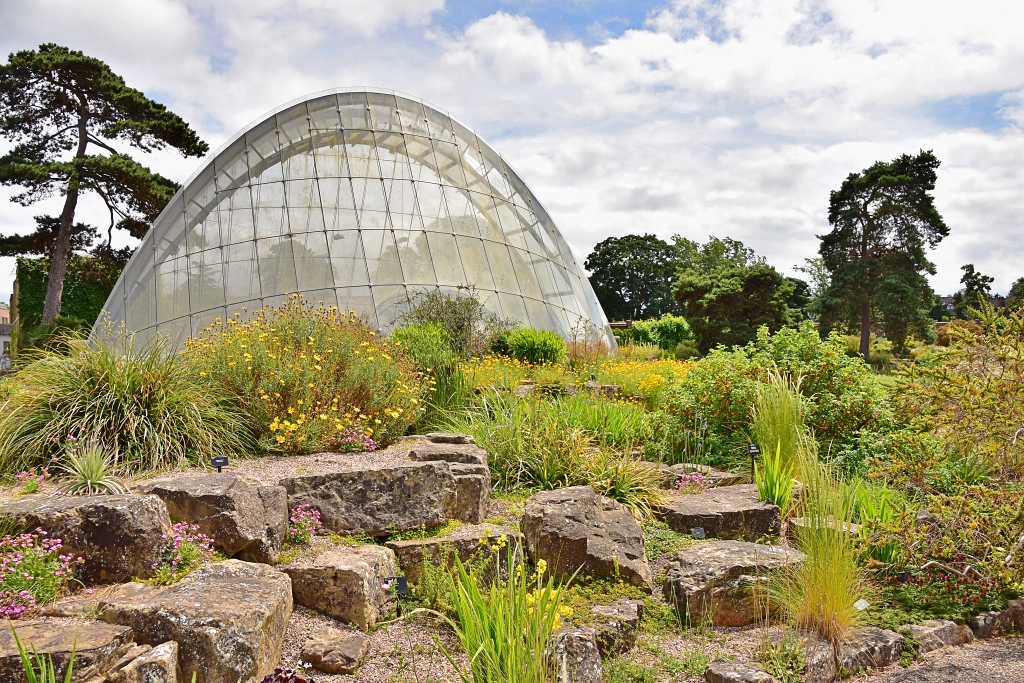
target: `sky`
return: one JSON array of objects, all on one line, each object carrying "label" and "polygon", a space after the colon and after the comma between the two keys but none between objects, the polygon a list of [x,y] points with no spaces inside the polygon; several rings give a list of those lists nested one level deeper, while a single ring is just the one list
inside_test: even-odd
[{"label": "sky", "polygon": [[[740,239],[786,273],[818,251],[817,235],[826,233],[829,195],[848,174],[906,153],[932,149],[942,162],[934,197],[951,233],[930,255],[938,270],[931,283],[940,294],[955,291],[966,262],[995,278],[993,289],[1005,293],[1024,270],[1024,40],[1019,39],[1024,4],[1007,0],[964,3],[938,0],[607,0],[0,0],[0,55],[52,41],[103,59],[130,84],[184,117],[214,149],[242,127],[284,102],[325,88],[364,85],[400,90],[453,113],[503,155],[540,198],[581,262],[599,240],[629,234],[679,235],[701,241],[712,235]],[[0,234],[28,232],[36,214],[59,214],[60,198],[25,208],[6,201],[15,192],[0,187]],[[137,155],[143,163],[180,183],[202,163],[166,152]],[[105,228],[110,218],[96,200],[84,200],[77,218]],[[14,260],[0,258],[0,300],[10,297]]]}]

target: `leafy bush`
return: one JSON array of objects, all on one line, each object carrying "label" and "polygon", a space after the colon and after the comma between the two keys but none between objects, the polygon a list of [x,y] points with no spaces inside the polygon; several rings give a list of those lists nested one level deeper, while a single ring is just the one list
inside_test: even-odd
[{"label": "leafy bush", "polygon": [[155,585],[170,585],[183,578],[212,558],[214,554],[212,539],[199,532],[199,525],[180,522],[173,525],[171,537],[164,537],[167,542],[167,555],[162,562],[154,563],[153,568],[157,570],[155,576],[149,582]]},{"label": "leafy bush", "polygon": [[566,356],[566,344],[564,339],[554,332],[529,328],[520,328],[508,334],[506,340],[509,356],[514,359],[532,364],[553,363],[561,362]]},{"label": "leafy bush", "polygon": [[404,433],[425,409],[422,405],[427,386],[410,361],[354,314],[340,315],[336,309],[308,306],[297,293],[279,308],[261,310],[251,320],[242,321],[239,314],[225,321],[218,320],[199,337],[188,341],[185,353],[195,375],[230,395],[247,415],[263,450],[305,453],[327,450],[354,450],[360,440],[344,441],[358,432],[383,447]]},{"label": "leafy bush", "polygon": [[688,340],[684,340],[677,344],[673,352],[677,360],[686,360],[698,358],[701,356],[699,348],[696,342]]},{"label": "leafy bush", "polygon": [[647,361],[658,360],[667,354],[660,347],[655,344],[641,343],[638,344],[632,343],[620,345],[616,355],[619,360],[632,361]]},{"label": "leafy bush", "polygon": [[615,331],[616,336],[623,344],[653,344],[667,351],[674,351],[680,343],[685,341],[695,343],[696,338],[685,318],[681,316],[667,314],[658,319],[635,321],[631,327]]},{"label": "leafy bush", "polygon": [[493,342],[499,344],[501,339],[518,326],[516,322],[503,319],[488,310],[480,300],[474,288],[468,287],[452,292],[436,290],[427,290],[414,295],[410,302],[409,309],[398,318],[400,325],[418,325],[437,324],[448,334],[454,353],[463,358],[486,355]]},{"label": "leafy bush", "polygon": [[7,619],[17,619],[36,607],[50,603],[61,593],[73,575],[73,565],[83,563],[83,558],[74,558],[71,554],[62,552],[62,541],[57,538],[48,538],[45,531],[38,529],[33,533],[26,533],[14,536],[7,536],[0,540],[0,617]]},{"label": "leafy bush", "polygon": [[112,334],[90,341],[68,340],[66,355],[44,350],[9,383],[7,398],[0,407],[0,471],[17,471],[27,466],[50,463],[67,449],[69,433],[97,439],[121,467],[136,471],[177,466],[203,461],[214,455],[232,455],[249,451],[254,444],[246,418],[231,401],[230,396],[196,373],[184,359],[171,355],[169,346],[159,336],[147,345],[137,345],[132,337]]}]

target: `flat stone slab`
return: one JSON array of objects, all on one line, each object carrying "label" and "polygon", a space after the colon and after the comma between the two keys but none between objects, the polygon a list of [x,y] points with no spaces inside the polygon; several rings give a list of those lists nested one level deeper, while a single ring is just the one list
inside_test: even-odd
[{"label": "flat stone slab", "polygon": [[132,628],[99,622],[26,621],[4,622],[0,630],[0,683],[22,683],[25,679],[21,661],[11,629],[12,625],[22,643],[30,652],[34,648],[40,655],[51,657],[58,676],[58,682],[63,680],[74,647],[75,657],[72,680],[76,683],[104,674],[132,646]]},{"label": "flat stone slab", "polygon": [[377,536],[439,525],[454,517],[457,511],[457,485],[449,464],[444,461],[427,461],[368,469],[350,470],[296,476],[283,479],[279,482],[287,490],[289,508],[294,509],[303,503],[319,511],[324,529],[341,534],[365,534]]},{"label": "flat stone slab", "polygon": [[369,544],[354,546],[343,546],[309,560],[300,560],[280,568],[291,577],[294,602],[346,623],[354,624],[365,630],[373,626],[390,613],[391,603],[383,588],[385,580],[398,574],[396,555],[390,548]]},{"label": "flat stone slab", "polygon": [[709,618],[715,625],[740,626],[752,623],[760,617],[761,608],[752,595],[752,589],[767,582],[771,574],[803,561],[804,555],[795,549],[730,540],[703,543],[677,552],[670,556],[663,589],[665,598],[694,626]]},{"label": "flat stone slab", "polygon": [[84,563],[75,566],[75,578],[87,584],[118,583],[130,581],[135,577],[148,578],[155,574],[153,565],[163,558],[172,527],[166,506],[160,498],[150,495],[52,496],[40,494],[19,497],[6,502],[0,510],[0,516],[14,517],[23,529],[43,528],[51,538],[60,538],[63,542],[63,551],[84,558]]},{"label": "flat stone slab", "polygon": [[870,669],[884,668],[899,661],[904,641],[903,636],[895,632],[875,627],[864,627],[856,630],[837,646],[837,658],[841,672],[845,675],[855,674]]},{"label": "flat stone slab", "polygon": [[[385,545],[396,553],[404,575],[411,581],[417,581],[422,577],[424,559],[437,563],[439,558],[450,559],[449,550],[455,553],[464,564],[480,552],[490,554],[492,548],[503,535],[511,548],[521,547],[523,542],[523,534],[510,528],[485,525],[468,525],[460,528],[450,535],[423,539],[388,541]],[[503,570],[507,570],[507,547],[498,553]]]},{"label": "flat stone slab", "polygon": [[756,487],[752,485],[739,485],[712,489],[705,493],[672,496],[667,502],[655,508],[655,512],[674,530],[689,534],[694,528],[703,528],[707,537],[754,540],[766,535],[778,535],[781,530],[781,512],[778,506],[758,500]]},{"label": "flat stone slab", "polygon": [[709,683],[776,683],[776,679],[770,674],[755,664],[739,662],[715,661],[710,663],[705,672],[705,680]]},{"label": "flat stone slab", "polygon": [[914,640],[920,643],[917,650],[919,656],[943,647],[963,645],[974,640],[974,635],[970,627],[966,624],[958,624],[949,620],[929,620],[919,624],[913,624],[903,627],[910,631]]},{"label": "flat stone slab", "polygon": [[370,649],[370,640],[363,635],[356,633],[348,633],[332,628],[326,628],[310,637],[303,646],[300,656],[301,660],[308,663],[318,670],[330,674],[354,674]]},{"label": "flat stone slab", "polygon": [[194,672],[203,681],[233,683],[261,678],[274,670],[280,658],[285,632],[293,608],[291,582],[288,576],[267,565],[233,560],[227,560],[202,567],[172,586],[161,588],[128,584],[100,603],[100,620],[129,627],[134,631],[136,642],[155,646],[174,640],[179,644],[179,662],[183,679],[189,681]]}]

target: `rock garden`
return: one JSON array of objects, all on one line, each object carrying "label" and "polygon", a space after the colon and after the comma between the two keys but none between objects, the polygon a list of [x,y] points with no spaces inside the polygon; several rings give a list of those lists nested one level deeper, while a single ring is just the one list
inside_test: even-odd
[{"label": "rock garden", "polygon": [[[935,650],[1024,630],[1021,458],[1013,428],[1020,381],[1020,319],[1008,315],[936,352],[933,359],[884,377],[809,327],[762,333],[750,345],[681,361],[656,346],[624,345],[615,356],[585,335],[569,344],[546,332],[507,329],[462,295],[411,310],[404,324],[385,336],[357,317],[294,298],[283,307],[217,321],[183,348],[69,341],[0,382],[0,466],[9,475],[0,505],[0,682],[18,682],[47,667],[75,682],[399,681],[535,682],[830,681],[919,662]],[[979,363],[1002,368],[999,391],[1003,404],[978,402]]]}]

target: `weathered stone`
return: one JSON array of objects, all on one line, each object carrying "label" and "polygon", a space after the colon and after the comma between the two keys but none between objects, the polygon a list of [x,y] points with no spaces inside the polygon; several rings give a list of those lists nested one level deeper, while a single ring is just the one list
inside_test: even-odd
[{"label": "weathered stone", "polygon": [[395,552],[389,548],[373,545],[360,545],[340,548],[307,561],[302,560],[281,567],[291,578],[295,602],[345,623],[355,624],[364,630],[373,626],[390,612],[390,602],[382,587],[386,578],[396,576],[398,572]]},{"label": "weathered stone", "polygon": [[363,635],[356,633],[348,633],[332,628],[325,628],[308,639],[303,646],[300,656],[301,660],[308,663],[318,670],[330,674],[354,674],[370,649],[370,640]]},{"label": "weathered stone", "polygon": [[75,683],[105,674],[108,670],[132,645],[132,630],[127,627],[98,622],[30,621],[6,622],[0,630],[0,683],[21,683],[24,679],[24,671],[11,628],[12,624],[19,639],[24,647],[52,659],[59,680],[63,681],[73,648],[75,655],[72,679]]},{"label": "weathered stone", "polygon": [[633,648],[637,639],[637,630],[644,611],[644,604],[642,600],[635,600],[623,599],[606,606],[598,606],[592,607],[592,612],[595,618],[596,641],[601,655],[606,656],[612,653],[623,653]]},{"label": "weathered stone", "polygon": [[740,662],[715,661],[710,664],[705,672],[705,678],[708,683],[776,683],[776,679],[771,675],[756,665]]},{"label": "weathered stone", "polygon": [[456,484],[456,506],[453,514],[454,518],[474,524],[483,522],[490,507],[490,499],[491,479],[490,474],[459,474],[456,466],[452,466]]},{"label": "weathered stone", "polygon": [[279,661],[286,627],[292,613],[292,591],[289,577],[268,565],[229,560],[201,567],[171,587],[149,591],[138,589],[116,593],[101,602],[100,620],[132,627],[137,642],[153,645],[174,641],[178,642],[181,673],[186,681],[196,672],[205,683],[235,683],[265,676]]},{"label": "weathered stone", "polygon": [[974,640],[974,635],[970,627],[965,624],[958,624],[949,620],[928,620],[920,624],[913,624],[903,627],[910,631],[914,640],[918,641],[917,655],[922,655],[942,647],[963,645]]},{"label": "weathered stone", "polygon": [[645,556],[642,531],[639,525],[618,502],[596,494],[590,486],[576,486],[538,493],[527,500],[522,523],[529,554],[534,561],[544,560],[554,577],[568,577],[579,571],[583,576],[604,577],[617,575],[633,585],[649,586],[654,578]]},{"label": "weathered stone", "polygon": [[855,674],[868,669],[882,668],[899,661],[903,646],[903,636],[895,632],[875,627],[863,627],[855,631],[837,646],[837,657],[842,675]]},{"label": "weathered stone", "polygon": [[761,614],[762,609],[752,593],[752,587],[765,584],[771,574],[802,561],[805,555],[794,549],[729,540],[704,543],[679,551],[670,557],[664,585],[665,600],[676,606],[682,616],[692,624],[698,624],[709,618],[715,625],[738,626],[753,623]]},{"label": "weathered stone", "polygon": [[770,640],[773,645],[799,648],[805,658],[805,667],[803,675],[803,683],[832,683],[836,680],[837,668],[834,647],[830,642],[812,633],[786,631],[772,635]]},{"label": "weathered stone", "polygon": [[410,459],[417,462],[438,461],[467,464],[487,465],[487,452],[473,444],[466,444],[428,441],[414,444],[407,454]]},{"label": "weathered stone", "polygon": [[1020,600],[1014,600],[1007,609],[1000,611],[991,611],[983,612],[971,618],[968,625],[975,637],[981,639],[986,639],[1003,632],[1009,631],[1016,625],[1020,624],[1018,616],[1020,613],[1020,618],[1024,618],[1019,609]]},{"label": "weathered stone", "polygon": [[536,385],[531,383],[532,384],[522,384],[516,387],[514,393],[517,397],[524,398],[533,395],[536,389]]},{"label": "weathered stone", "polygon": [[178,661],[179,647],[177,642],[169,641],[156,646],[132,660],[122,667],[109,673],[107,677],[110,683],[176,683],[179,677],[178,672]]},{"label": "weathered stone", "polygon": [[925,509],[918,510],[916,517],[916,526],[929,526],[938,523],[940,520],[939,516]]},{"label": "weathered stone", "polygon": [[[411,581],[417,581],[422,575],[424,559],[437,563],[441,559],[451,562],[451,553],[456,554],[463,563],[467,562],[478,552],[490,554],[492,548],[503,535],[514,551],[521,546],[523,537],[520,532],[504,527],[492,527],[488,525],[463,526],[451,535],[412,540],[388,541],[385,546],[395,551],[405,576]],[[503,571],[507,571],[507,552],[503,550],[497,554]]]},{"label": "weathered stone", "polygon": [[594,629],[565,626],[554,634],[554,647],[556,663],[556,679],[558,683],[603,683],[603,669]]},{"label": "weathered stone", "polygon": [[65,551],[85,559],[75,570],[76,578],[86,584],[129,582],[133,577],[148,578],[154,575],[154,564],[160,561],[166,549],[166,539],[171,533],[171,524],[165,504],[156,496],[123,495],[71,496],[53,497],[41,494],[19,497],[5,503],[0,515],[15,518],[20,526],[28,529],[43,528],[51,538],[61,538]]},{"label": "weathered stone", "polygon": [[602,395],[608,397],[613,397],[617,396],[620,392],[620,386],[616,385],[601,385],[600,390]]},{"label": "weathered stone", "polygon": [[673,496],[666,502],[655,508],[655,513],[663,518],[672,529],[689,534],[693,528],[703,528],[706,536],[730,539],[743,538],[754,540],[765,535],[777,535],[781,530],[781,512],[778,506],[757,499],[757,491],[755,485],[737,485],[712,489],[705,493]]},{"label": "weathered stone", "polygon": [[594,380],[586,381],[583,386],[585,390],[593,394],[600,393],[601,387],[601,383]]},{"label": "weathered stone", "polygon": [[132,661],[153,649],[151,645],[133,645],[110,667],[106,675],[108,678],[114,675]]},{"label": "weathered stone", "polygon": [[143,482],[134,488],[138,492],[156,495],[164,501],[172,519],[199,525],[200,531],[212,539],[216,547],[229,556],[249,561],[269,563],[276,562],[287,533],[288,523],[287,494],[282,486],[263,486],[259,481],[243,475],[226,473],[202,473],[186,475],[181,474]]},{"label": "weathered stone", "polygon": [[464,434],[440,432],[432,432],[424,435],[430,442],[445,444],[463,444],[476,445],[474,437]]},{"label": "weathered stone", "polygon": [[428,461],[361,470],[349,470],[296,476],[279,481],[287,491],[291,509],[305,503],[318,510],[325,529],[343,534],[365,534],[379,536],[394,532],[437,526],[455,516],[457,504],[457,485],[448,463],[443,461]]}]

